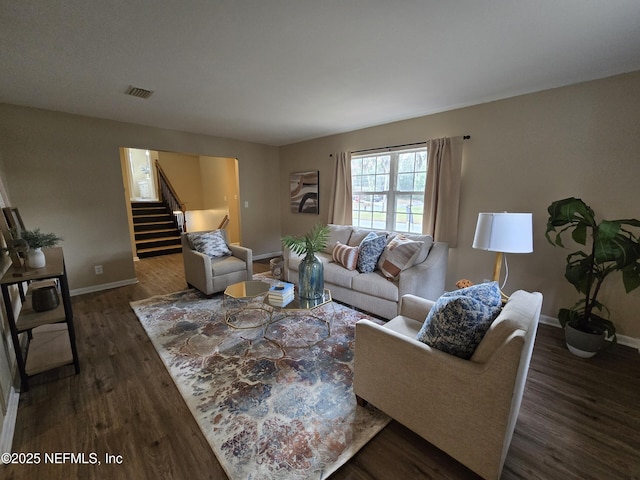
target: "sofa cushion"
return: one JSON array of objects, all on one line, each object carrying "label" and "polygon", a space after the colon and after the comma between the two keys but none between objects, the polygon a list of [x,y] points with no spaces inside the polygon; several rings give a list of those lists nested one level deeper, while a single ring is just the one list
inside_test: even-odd
[{"label": "sofa cushion", "polygon": [[413,241],[401,234],[397,234],[386,246],[378,262],[378,267],[385,277],[392,280],[398,277],[401,271],[414,265],[416,259],[423,245],[423,241]]},{"label": "sofa cushion", "polygon": [[366,237],[373,233],[378,236],[382,236],[386,238],[388,236],[387,232],[383,231],[376,231],[369,229],[359,229],[353,229],[353,230],[348,242],[348,245],[353,246],[359,246]]},{"label": "sofa cushion", "polygon": [[371,273],[361,274],[354,276],[351,283],[352,287],[352,290],[373,296],[378,298],[395,302],[399,301],[399,291],[397,283],[388,281],[380,272],[373,272]]},{"label": "sofa cushion", "polygon": [[214,277],[242,271],[247,269],[246,263],[242,260],[236,257],[230,256],[225,257],[220,257],[212,259],[211,264],[212,272]]},{"label": "sofa cushion", "polygon": [[330,232],[324,252],[330,254],[333,252],[335,245],[339,242],[343,244],[343,245],[347,245],[351,235],[353,229],[351,225],[344,225],[328,224],[327,226]]},{"label": "sofa cushion", "polygon": [[474,352],[492,323],[501,311],[501,295],[497,282],[490,282],[443,294],[430,311],[418,335],[417,339],[434,348],[465,359],[470,359]]},{"label": "sofa cushion", "polygon": [[332,257],[334,261],[338,263],[348,270],[355,270],[357,265],[358,255],[359,251],[359,247],[353,247],[345,245],[338,241],[336,243],[332,253]]},{"label": "sofa cushion", "polygon": [[224,235],[220,230],[205,232],[195,232],[186,234],[193,249],[212,258],[216,258],[226,256],[230,256],[231,252],[226,243]]},{"label": "sofa cushion", "polygon": [[377,265],[378,260],[386,245],[386,235],[382,236],[378,236],[375,232],[370,232],[360,244],[357,265],[358,271],[362,273],[369,273],[374,271]]},{"label": "sofa cushion", "polygon": [[[288,263],[289,269],[298,272],[300,263],[307,254],[300,255],[293,252],[290,252]],[[323,252],[318,252],[314,255],[324,264],[325,268],[328,263],[332,262],[332,256]]]},{"label": "sofa cushion", "polygon": [[[355,270],[348,270],[346,269],[338,263],[333,262],[324,265],[324,276],[325,286],[331,284],[346,288],[351,289],[352,285],[352,279],[360,274]],[[332,288],[329,285],[328,288]]]}]

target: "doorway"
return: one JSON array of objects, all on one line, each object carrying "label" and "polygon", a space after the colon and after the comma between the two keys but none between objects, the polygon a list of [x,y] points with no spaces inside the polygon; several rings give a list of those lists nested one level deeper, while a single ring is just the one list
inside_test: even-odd
[{"label": "doorway", "polygon": [[[179,223],[186,221],[186,231],[213,230],[219,227],[223,219],[227,216],[228,222],[225,228],[230,243],[238,244],[242,242],[238,160],[234,158],[207,156],[173,152],[128,148],[122,147],[120,151],[124,187],[127,203],[149,202],[158,201],[161,194],[158,190],[156,164],[160,168],[164,176],[171,184],[171,189],[177,195],[179,204],[184,205],[185,213],[173,210],[173,214],[179,217]],[[136,252],[136,236],[132,208],[128,209],[132,248]]]},{"label": "doorway", "polygon": [[152,163],[152,152],[148,150],[129,148],[124,148],[128,160],[129,174],[129,189],[131,201],[158,201],[158,197],[156,185],[155,170]]}]

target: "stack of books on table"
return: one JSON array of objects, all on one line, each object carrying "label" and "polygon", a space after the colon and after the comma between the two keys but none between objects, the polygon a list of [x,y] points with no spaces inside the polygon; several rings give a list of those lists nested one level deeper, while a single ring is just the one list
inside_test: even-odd
[{"label": "stack of books on table", "polygon": [[294,298],[294,286],[292,283],[284,282],[279,282],[271,287],[268,294],[268,299],[270,304],[274,306],[283,307],[290,303]]}]

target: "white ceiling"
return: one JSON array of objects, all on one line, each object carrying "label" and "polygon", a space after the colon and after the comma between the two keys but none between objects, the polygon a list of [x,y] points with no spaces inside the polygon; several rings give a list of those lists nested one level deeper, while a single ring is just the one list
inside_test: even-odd
[{"label": "white ceiling", "polygon": [[[119,0],[2,0],[0,7],[0,102],[15,104],[275,145],[280,145],[409,118],[640,69],[640,0],[333,0]],[[155,91],[147,101],[123,94],[130,85]]]}]

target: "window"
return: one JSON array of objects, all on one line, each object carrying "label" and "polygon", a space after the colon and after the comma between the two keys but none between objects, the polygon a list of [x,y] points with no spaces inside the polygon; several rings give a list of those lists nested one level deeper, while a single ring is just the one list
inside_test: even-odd
[{"label": "window", "polygon": [[353,203],[352,211],[353,225],[368,228],[421,234],[427,169],[427,147],[418,148],[354,155],[351,160]]}]

